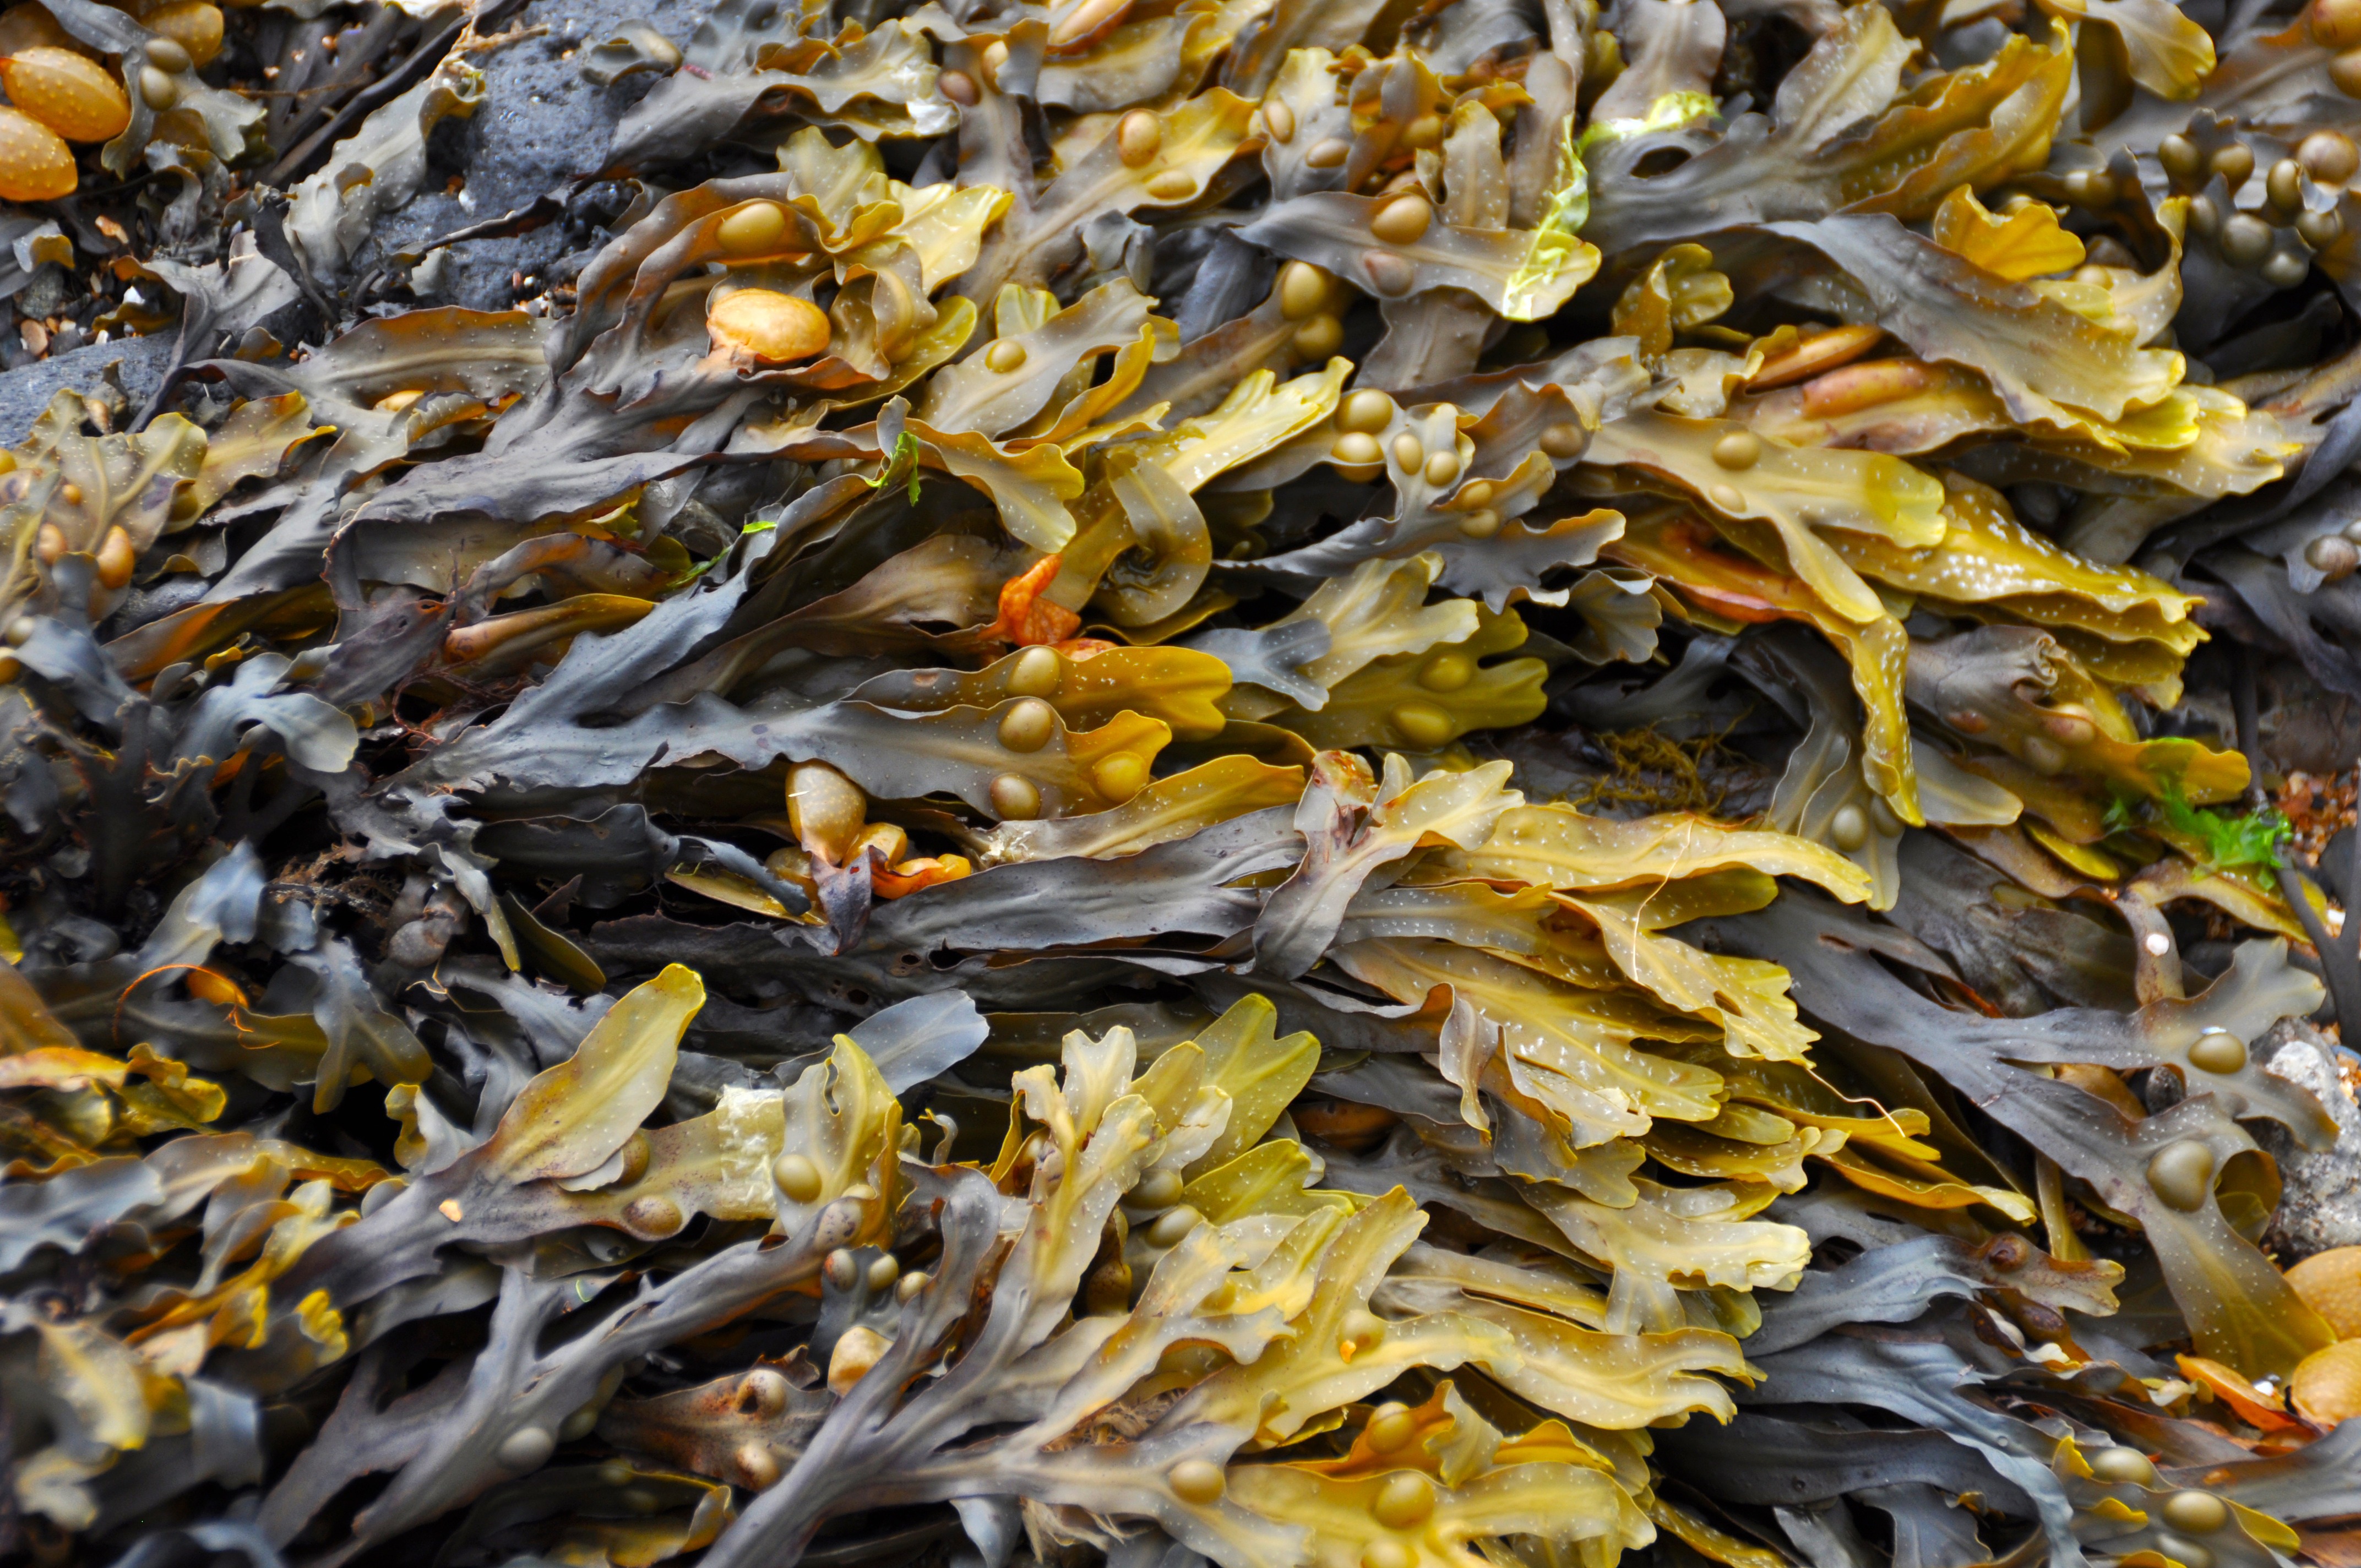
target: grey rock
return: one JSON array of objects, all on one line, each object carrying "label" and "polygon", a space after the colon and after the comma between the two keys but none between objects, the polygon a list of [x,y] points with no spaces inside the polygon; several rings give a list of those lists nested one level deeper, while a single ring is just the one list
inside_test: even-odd
[{"label": "grey rock", "polygon": [[[383,252],[413,250],[425,241],[524,209],[598,171],[619,115],[651,84],[644,75],[602,89],[581,77],[577,50],[604,38],[620,22],[637,16],[683,42],[708,6],[700,0],[532,0],[516,22],[550,30],[474,58],[489,78],[487,99],[471,120],[445,125],[433,141],[434,184],[401,210],[380,220],[358,271],[366,273]],[[120,384],[136,405],[152,393],[171,362],[176,339],[169,333],[78,348],[0,375],[0,446],[19,442],[59,389],[94,391],[107,364],[121,361]],[[528,234],[465,242],[446,248],[428,273],[433,302],[498,311],[516,304],[511,274],[541,275],[566,253],[594,247],[601,236],[576,219],[562,218]],[[439,182],[452,170],[463,174],[462,190],[453,193]]]},{"label": "grey rock", "polygon": [[120,362],[119,383],[136,406],[151,395],[170,366],[177,339],[170,331],[160,335],[130,337],[104,344],[93,344],[0,374],[0,445],[13,445],[21,441],[58,390],[69,389],[86,393],[97,390],[107,365]]},{"label": "grey rock", "polygon": [[[487,78],[487,98],[470,120],[441,126],[431,143],[433,175],[428,190],[376,225],[375,239],[384,251],[410,251],[434,238],[528,209],[544,194],[563,195],[577,181],[599,171],[614,124],[652,82],[644,74],[602,89],[582,77],[580,50],[606,38],[621,20],[641,17],[677,42],[685,42],[709,5],[684,0],[533,0],[518,16],[518,25],[548,27],[549,31],[473,58]],[[595,238],[579,223],[563,218],[523,235],[467,241],[450,247],[432,280],[433,302],[498,311],[514,306],[513,274],[545,278],[553,261]],[[451,192],[442,182],[454,170],[461,176],[462,190]]]},{"label": "grey rock", "polygon": [[71,302],[74,280],[64,267],[53,263],[42,267],[31,277],[23,294],[17,298],[19,314],[36,317],[47,317],[58,314]]},{"label": "grey rock", "polygon": [[2334,1247],[2361,1245],[2361,1109],[2338,1072],[2339,1049],[2312,1024],[2300,1019],[2286,1019],[2257,1042],[2257,1053],[2268,1071],[2313,1093],[2340,1125],[2339,1140],[2327,1150],[2309,1151],[2296,1146],[2281,1128],[2272,1126],[2265,1143],[2278,1162],[2284,1186],[2281,1203],[2265,1244],[2289,1263]]}]

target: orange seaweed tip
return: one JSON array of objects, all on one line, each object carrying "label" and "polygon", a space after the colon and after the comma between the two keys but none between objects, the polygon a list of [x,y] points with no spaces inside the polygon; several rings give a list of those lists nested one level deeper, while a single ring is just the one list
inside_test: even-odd
[{"label": "orange seaweed tip", "polygon": [[72,155],[65,141],[50,129],[16,108],[0,105],[0,199],[20,202],[53,200],[71,193],[77,188],[78,175]]},{"label": "orange seaweed tip", "polygon": [[2300,1297],[2326,1321],[2339,1340],[2361,1338],[2361,1245],[2337,1247],[2301,1261],[2286,1272],[2289,1284]]},{"label": "orange seaweed tip", "polygon": [[2312,1354],[2299,1364],[2290,1379],[2290,1394],[2297,1409],[2310,1421],[2327,1428],[2361,1414],[2361,1339],[2345,1340]]},{"label": "orange seaweed tip", "polygon": [[1080,615],[1038,597],[1056,578],[1061,567],[1060,557],[1052,554],[1003,586],[998,600],[998,616],[989,634],[1022,646],[1061,643],[1080,629]]}]

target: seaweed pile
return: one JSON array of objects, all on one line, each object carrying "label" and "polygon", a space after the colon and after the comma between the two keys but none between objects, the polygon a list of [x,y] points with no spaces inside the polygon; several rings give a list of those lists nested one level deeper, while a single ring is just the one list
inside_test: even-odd
[{"label": "seaweed pile", "polygon": [[[0,15],[0,181],[13,295],[115,238],[93,324],[175,345],[154,396],[63,389],[0,471],[0,1555],[53,1567],[897,1563],[1189,1568],[2352,1568],[2361,1549],[2361,1227],[2287,1229],[2284,1171],[2351,1159],[2361,866],[2345,774],[2361,735],[2361,0],[722,0],[705,16],[607,27],[568,56],[614,105],[599,176],[423,246],[385,225],[437,177],[436,128],[493,103],[483,61],[542,25],[529,10],[43,0]],[[574,244],[497,312],[434,302],[456,246],[556,227]]]}]

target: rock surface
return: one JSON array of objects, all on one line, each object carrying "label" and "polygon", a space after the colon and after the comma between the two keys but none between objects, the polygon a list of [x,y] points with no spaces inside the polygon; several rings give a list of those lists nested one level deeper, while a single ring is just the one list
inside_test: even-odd
[{"label": "rock surface", "polygon": [[[599,171],[614,126],[623,112],[653,83],[647,76],[627,78],[611,88],[596,86],[580,74],[578,50],[606,38],[625,18],[643,18],[677,43],[685,43],[706,8],[675,0],[538,0],[522,10],[518,26],[546,26],[548,32],[487,51],[474,60],[488,80],[485,101],[469,120],[441,127],[431,143],[437,181],[402,209],[379,221],[374,238],[384,248],[401,250],[529,208],[544,194],[563,195],[575,181]],[[522,235],[467,241],[449,247],[431,302],[500,311],[541,291],[530,281],[520,295],[514,279],[542,280],[551,262],[590,239],[581,224],[561,219]],[[456,164],[456,191],[444,178],[447,159]]]},{"label": "rock surface", "polygon": [[86,393],[98,391],[107,366],[119,363],[118,379],[125,395],[137,406],[155,390],[172,360],[177,337],[170,332],[150,338],[135,336],[104,344],[93,344],[0,374],[0,447],[19,443],[59,389],[68,389]]},{"label": "rock surface", "polygon": [[[578,50],[603,38],[626,18],[641,17],[684,44],[707,7],[669,0],[532,0],[511,26],[548,30],[483,52],[473,60],[488,79],[486,99],[470,120],[445,124],[430,141],[431,184],[403,208],[380,219],[357,272],[365,273],[382,250],[411,250],[435,238],[528,209],[545,193],[564,196],[581,180],[598,171],[617,119],[652,82],[642,75],[608,88],[590,83],[579,71]],[[478,310],[506,310],[544,291],[551,264],[568,252],[595,246],[597,236],[578,218],[562,217],[525,234],[490,236],[446,247],[427,303],[457,304]],[[170,362],[176,340],[167,334],[90,345],[0,374],[0,447],[18,443],[58,389],[96,390],[106,365],[120,360],[120,384],[136,406],[153,391]]]},{"label": "rock surface", "polygon": [[2288,1018],[2258,1042],[2258,1053],[2269,1071],[2312,1092],[2337,1121],[2341,1134],[2334,1146],[2319,1152],[2301,1149],[2278,1127],[2272,1127],[2268,1145],[2278,1162],[2284,1185],[2280,1207],[2266,1243],[2287,1264],[2334,1247],[2361,1245],[2361,1104],[2355,1100],[2351,1058],[2308,1022]]}]

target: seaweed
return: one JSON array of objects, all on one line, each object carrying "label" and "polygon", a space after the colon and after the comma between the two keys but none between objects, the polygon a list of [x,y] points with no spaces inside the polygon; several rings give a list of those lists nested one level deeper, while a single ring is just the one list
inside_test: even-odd
[{"label": "seaweed", "polygon": [[[553,17],[439,4],[49,0],[0,14],[0,285],[36,357],[89,272],[88,326],[171,349],[146,407],[104,382],[56,391],[0,463],[0,1554],[61,1568],[241,1556],[262,1567],[891,1563],[1042,1568],[2342,1568],[2361,1502],[2361,1239],[2301,1257],[2279,1222],[2350,1156],[2352,1109],[2274,1053],[2361,1026],[2351,829],[2337,813],[2361,672],[2361,534],[2352,512],[2361,5],[2179,11],[2144,0],[1994,6],[1262,0],[739,0],[550,37],[547,60],[596,86],[568,183],[439,236],[417,227],[454,153],[521,124],[511,63]],[[453,258],[533,236],[544,271],[454,303]]]}]

